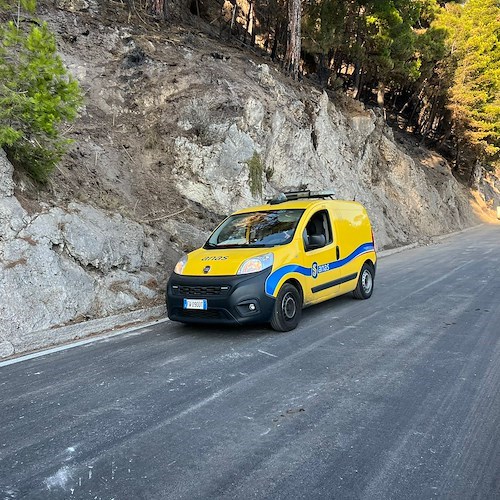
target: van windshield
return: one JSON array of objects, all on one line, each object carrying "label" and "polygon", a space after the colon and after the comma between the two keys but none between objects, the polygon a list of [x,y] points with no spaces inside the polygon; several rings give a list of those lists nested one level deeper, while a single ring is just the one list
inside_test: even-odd
[{"label": "van windshield", "polygon": [[294,209],[284,209],[280,210],[260,211],[233,215],[227,218],[214,232],[210,237],[205,245],[205,248],[220,248],[235,247],[239,248],[256,247],[271,247],[288,243],[292,240],[299,220],[304,210]]}]

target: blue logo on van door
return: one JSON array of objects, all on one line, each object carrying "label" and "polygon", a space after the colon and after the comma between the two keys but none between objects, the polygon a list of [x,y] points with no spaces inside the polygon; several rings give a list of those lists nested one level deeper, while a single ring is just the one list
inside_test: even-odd
[{"label": "blue logo on van door", "polygon": [[317,278],[318,274],[318,266],[317,262],[314,262],[311,267],[311,276],[315,279]]},{"label": "blue logo on van door", "polygon": [[319,274],[326,272],[330,270],[330,264],[326,264],[318,265],[317,262],[314,262],[311,267],[311,276],[315,279],[317,278]]}]

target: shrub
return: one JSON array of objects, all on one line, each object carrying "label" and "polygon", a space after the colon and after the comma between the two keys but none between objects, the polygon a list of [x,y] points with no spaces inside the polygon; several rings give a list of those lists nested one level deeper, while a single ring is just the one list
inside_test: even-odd
[{"label": "shrub", "polygon": [[249,181],[251,194],[254,196],[262,196],[263,184],[262,185],[263,166],[262,161],[259,154],[254,151],[253,156],[246,162],[248,166],[249,170]]},{"label": "shrub", "polygon": [[[36,181],[45,182],[66,150],[70,141],[61,136],[60,128],[63,123],[74,119],[82,102],[82,96],[78,83],[69,75],[56,51],[55,38],[46,24],[35,19],[18,17],[16,21],[10,21],[0,24],[0,147],[4,148],[9,158],[17,168],[24,168]],[[0,14],[5,12],[8,7],[0,1]],[[31,10],[35,5],[24,2],[22,6]]]}]

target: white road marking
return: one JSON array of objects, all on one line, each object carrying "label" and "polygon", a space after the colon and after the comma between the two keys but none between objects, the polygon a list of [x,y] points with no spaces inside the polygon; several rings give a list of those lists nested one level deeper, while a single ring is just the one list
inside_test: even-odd
[{"label": "white road marking", "polygon": [[93,343],[106,340],[116,336],[123,335],[129,333],[169,321],[169,318],[164,318],[157,320],[121,330],[110,333],[71,343],[37,352],[0,362],[0,368],[6,366],[33,359],[54,353]]}]

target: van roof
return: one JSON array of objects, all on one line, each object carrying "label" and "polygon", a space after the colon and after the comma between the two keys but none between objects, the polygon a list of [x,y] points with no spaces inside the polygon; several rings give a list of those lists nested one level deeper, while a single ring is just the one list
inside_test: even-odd
[{"label": "van roof", "polygon": [[306,199],[301,199],[286,201],[274,204],[268,204],[250,207],[236,211],[236,214],[258,211],[270,211],[288,209],[307,209],[315,205],[327,205],[332,208],[342,209],[357,207],[361,206],[358,202],[342,200],[330,200],[314,198],[310,198]]}]

